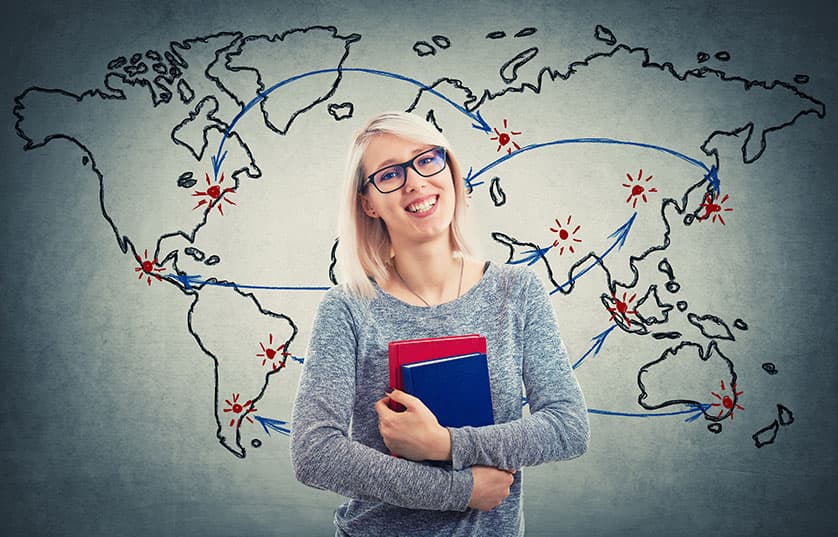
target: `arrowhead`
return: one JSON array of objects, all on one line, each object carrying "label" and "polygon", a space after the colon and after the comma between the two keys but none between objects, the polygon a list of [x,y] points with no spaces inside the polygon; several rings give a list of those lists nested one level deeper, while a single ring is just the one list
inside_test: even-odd
[{"label": "arrowhead", "polygon": [[715,191],[717,197],[720,193],[720,181],[718,176],[717,169],[714,164],[711,168],[709,172],[705,175],[704,179],[707,180]]},{"label": "arrowhead", "polygon": [[223,162],[227,154],[226,150],[222,155],[219,147],[219,153],[211,157],[212,164],[214,173],[214,179],[218,178],[219,171]]},{"label": "arrowhead", "polygon": [[468,189],[473,189],[473,186],[471,182],[472,175],[473,171],[473,167],[470,166],[467,175],[464,179],[465,184]]},{"label": "arrowhead", "polygon": [[545,248],[541,248],[536,250],[529,250],[522,252],[525,254],[531,254],[524,258],[521,262],[529,261],[528,264],[530,266],[535,263],[540,259],[544,257],[546,253],[552,248],[552,245]]},{"label": "arrowhead", "polygon": [[184,273],[182,274],[170,275],[169,278],[177,281],[186,289],[192,289],[194,284],[199,285],[207,282],[201,281],[201,276],[196,274],[195,275],[191,275]]},{"label": "arrowhead", "polygon": [[596,342],[593,348],[595,356],[599,353],[607,337],[618,325],[614,324],[599,334],[595,336],[591,340]]},{"label": "arrowhead", "polygon": [[290,429],[280,426],[283,425],[287,425],[287,422],[263,417],[262,416],[254,415],[253,417],[262,425],[265,432],[269,435],[271,430],[285,434],[290,434]]},{"label": "arrowhead", "polygon": [[625,242],[632,226],[637,216],[637,212],[635,211],[626,223],[609,235],[609,238],[616,238],[619,245],[617,249],[621,249]]},{"label": "arrowhead", "polygon": [[546,252],[550,250],[552,246],[544,248],[539,248],[534,250],[530,250],[522,251],[523,257],[517,260],[511,260],[507,261],[507,264],[516,264],[527,263],[528,265],[532,265],[544,256]]},{"label": "arrowhead", "polygon": [[472,193],[473,189],[477,186],[483,184],[483,181],[477,182],[472,182],[473,167],[470,167],[467,176],[464,178],[465,184],[469,194]]},{"label": "arrowhead", "polygon": [[694,405],[694,412],[690,416],[685,419],[685,422],[689,423],[694,421],[701,417],[706,411],[706,410],[713,405],[704,403],[706,404],[702,404]]},{"label": "arrowhead", "polygon": [[593,346],[587,350],[577,362],[573,364],[572,368],[575,370],[588,356],[593,351],[594,356],[598,355],[608,335],[618,325],[614,324],[599,334],[590,339],[595,342]]},{"label": "arrowhead", "polygon": [[479,124],[472,124],[473,128],[480,130],[484,132],[490,132],[493,130],[490,126],[482,117],[481,113],[479,111],[475,114],[471,114],[471,117],[476,120]]}]

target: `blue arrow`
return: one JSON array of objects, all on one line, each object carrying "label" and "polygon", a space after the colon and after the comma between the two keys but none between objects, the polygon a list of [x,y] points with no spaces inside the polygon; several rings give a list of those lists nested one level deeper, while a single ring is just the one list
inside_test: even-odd
[{"label": "blue arrow", "polygon": [[613,416],[645,418],[652,417],[658,417],[678,415],[691,414],[684,422],[692,422],[699,418],[706,410],[713,405],[704,403],[696,405],[687,405],[691,407],[687,410],[663,413],[631,413],[610,411],[588,408],[588,412],[592,414],[607,415]]},{"label": "blue arrow", "polygon": [[718,177],[716,165],[712,165],[709,171],[703,178],[712,184],[711,185],[716,192],[716,195],[720,194],[720,184],[719,186],[720,181]]},{"label": "blue arrow", "polygon": [[598,355],[607,337],[618,325],[614,324],[590,340],[595,342],[572,367],[575,369],[582,363],[592,351],[594,355]]},{"label": "blue arrow", "polygon": [[167,275],[166,278],[179,282],[185,289],[191,289],[196,285],[208,285],[228,287],[234,287],[242,289],[256,289],[271,290],[294,291],[327,291],[332,287],[306,286],[267,286],[239,284],[235,282],[225,282],[202,280],[200,275],[177,274],[178,275]]},{"label": "blue arrow", "polygon": [[629,219],[620,227],[607,237],[616,239],[612,244],[602,255],[595,259],[593,263],[583,269],[582,271],[571,278],[565,283],[558,286],[549,293],[551,295],[563,289],[581,277],[598,264],[616,248],[621,249],[632,227],[637,215],[636,210]]},{"label": "blue arrow", "polygon": [[240,119],[254,106],[266,98],[269,94],[283,86],[304,78],[321,74],[337,72],[361,72],[401,80],[412,84],[442,99],[477,123],[471,125],[475,128],[486,133],[492,130],[490,126],[483,118],[481,112],[473,113],[436,90],[417,80],[406,76],[390,72],[372,69],[343,67],[337,67],[311,71],[290,77],[271,86],[259,94],[244,106],[242,110],[238,113],[225,131],[216,154],[212,159],[214,174],[216,179],[226,153],[221,153],[225,142]]},{"label": "blue arrow", "polygon": [[201,275],[190,275],[183,273],[185,274],[170,274],[164,277],[168,279],[178,281],[186,289],[192,289],[192,284],[198,284],[205,283],[200,280]]},{"label": "blue arrow", "polygon": [[618,244],[618,250],[620,250],[624,244],[626,240],[630,230],[637,216],[637,212],[635,211],[626,223],[609,235],[608,238],[617,238],[615,244]]},{"label": "blue arrow", "polygon": [[472,181],[472,174],[473,168],[469,166],[469,170],[466,177],[464,179],[466,188],[468,189],[469,193],[477,186],[485,183],[482,181],[474,183]]},{"label": "blue arrow", "polygon": [[[474,173],[470,169],[466,180],[469,185],[471,181],[485,172],[507,160],[527,151],[555,145],[559,145],[583,143],[626,145],[645,148],[654,150],[675,156],[701,169],[704,173],[704,179],[709,182],[718,195],[720,191],[718,174],[715,166],[708,168],[706,164],[683,154],[667,148],[650,144],[606,138],[578,138],[574,139],[564,139],[528,145],[501,157],[490,163]],[[473,183],[474,187],[483,183]]]},{"label": "blue arrow", "polygon": [[543,258],[548,251],[553,248],[552,244],[551,246],[545,248],[541,248],[536,250],[527,250],[522,252],[522,254],[530,254],[526,255],[521,259],[513,261],[507,261],[507,264],[520,264],[526,262],[528,266],[530,266],[537,262],[539,259]]},{"label": "blue arrow", "polygon": [[290,429],[280,426],[283,425],[287,425],[289,422],[264,417],[256,415],[252,416],[261,423],[260,424],[263,426],[264,431],[270,436],[270,431],[272,430],[284,434],[288,436],[291,432]]},{"label": "blue arrow", "polygon": [[[218,172],[220,169],[223,162],[227,154],[226,150],[220,157],[220,158],[216,155],[211,156],[212,165],[213,167],[215,180],[218,178]],[[225,132],[225,139],[227,135],[227,132]],[[222,146],[223,144],[223,138],[222,140]]]}]

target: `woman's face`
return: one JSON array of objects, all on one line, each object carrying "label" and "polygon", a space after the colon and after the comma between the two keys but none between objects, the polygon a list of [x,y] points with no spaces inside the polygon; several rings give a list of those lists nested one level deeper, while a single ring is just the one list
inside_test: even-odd
[{"label": "woman's face", "polygon": [[[383,195],[371,183],[361,195],[362,206],[368,217],[383,219],[394,245],[428,242],[443,235],[447,238],[455,207],[455,192],[450,167],[446,164],[445,169],[429,177],[424,177],[411,167],[406,167],[406,182],[401,189]],[[389,134],[381,134],[372,137],[362,160],[362,167],[365,177],[392,164],[402,164],[435,147],[415,142]]]}]

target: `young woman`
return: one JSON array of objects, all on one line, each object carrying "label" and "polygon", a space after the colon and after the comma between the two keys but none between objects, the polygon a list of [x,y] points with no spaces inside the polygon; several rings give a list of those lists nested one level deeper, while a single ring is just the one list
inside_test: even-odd
[{"label": "young woman", "polygon": [[[371,119],[355,138],[350,151],[339,229],[338,262],[342,283],[327,292],[317,312],[294,407],[290,455],[298,481],[352,498],[335,511],[336,536],[524,536],[520,468],[579,456],[587,449],[589,433],[586,407],[557,328],[550,300],[541,282],[530,270],[474,260],[464,229],[466,198],[461,171],[446,139],[433,126],[410,113],[385,113]],[[476,333],[486,337],[495,426],[444,428],[419,399],[397,390],[389,394],[388,341],[454,335]],[[402,413],[390,410],[387,399],[393,399],[408,408]],[[531,414],[522,418],[522,382]]]}]

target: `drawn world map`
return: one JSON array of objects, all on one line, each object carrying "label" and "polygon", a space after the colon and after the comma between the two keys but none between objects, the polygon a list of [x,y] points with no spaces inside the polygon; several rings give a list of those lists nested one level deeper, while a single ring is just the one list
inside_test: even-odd
[{"label": "drawn world map", "polygon": [[[512,32],[491,29],[471,40],[497,51],[498,61],[483,76],[462,77],[455,68],[470,55],[453,36],[435,35],[393,51],[399,70],[368,64],[362,47],[365,36],[341,28],[314,26],[267,35],[226,32],[174,41],[156,50],[114,53],[100,86],[77,94],[65,89],[27,88],[15,100],[16,131],[28,151],[62,138],[78,146],[82,165],[98,178],[100,211],[116,242],[102,249],[125,256],[140,285],[160,286],[189,299],[182,327],[214,365],[215,385],[195,387],[214,394],[215,434],[221,445],[240,458],[273,435],[289,434],[291,408],[264,410],[261,403],[270,390],[294,391],[287,371],[305,366],[305,339],[300,337],[299,316],[310,316],[323,291],[341,280],[335,266],[337,196],[348,139],[367,117],[387,109],[407,110],[423,116],[449,137],[461,163],[486,257],[498,263],[528,264],[548,287],[577,372],[608,364],[609,385],[616,383],[625,397],[610,402],[588,395],[589,412],[619,419],[669,419],[688,427],[706,427],[708,439],[749,407],[748,395],[768,390],[764,380],[780,373],[777,363],[763,361],[760,376],[743,377],[736,367],[745,352],[736,339],[751,329],[748,318],[731,315],[724,305],[725,289],[715,288],[712,257],[739,246],[726,233],[738,225],[741,180],[725,162],[753,163],[771,148],[771,133],[796,127],[801,116],[825,117],[825,104],[804,92],[806,74],[788,82],[751,80],[727,70],[729,51],[698,51],[694,65],[682,67],[652,58],[646,47],[621,43],[610,29],[599,25],[589,33],[597,51],[559,68],[539,43],[539,30],[531,26]],[[757,449],[773,443],[796,418],[775,386],[776,418],[748,436]],[[704,281],[682,278],[686,267],[704,274]]]}]

